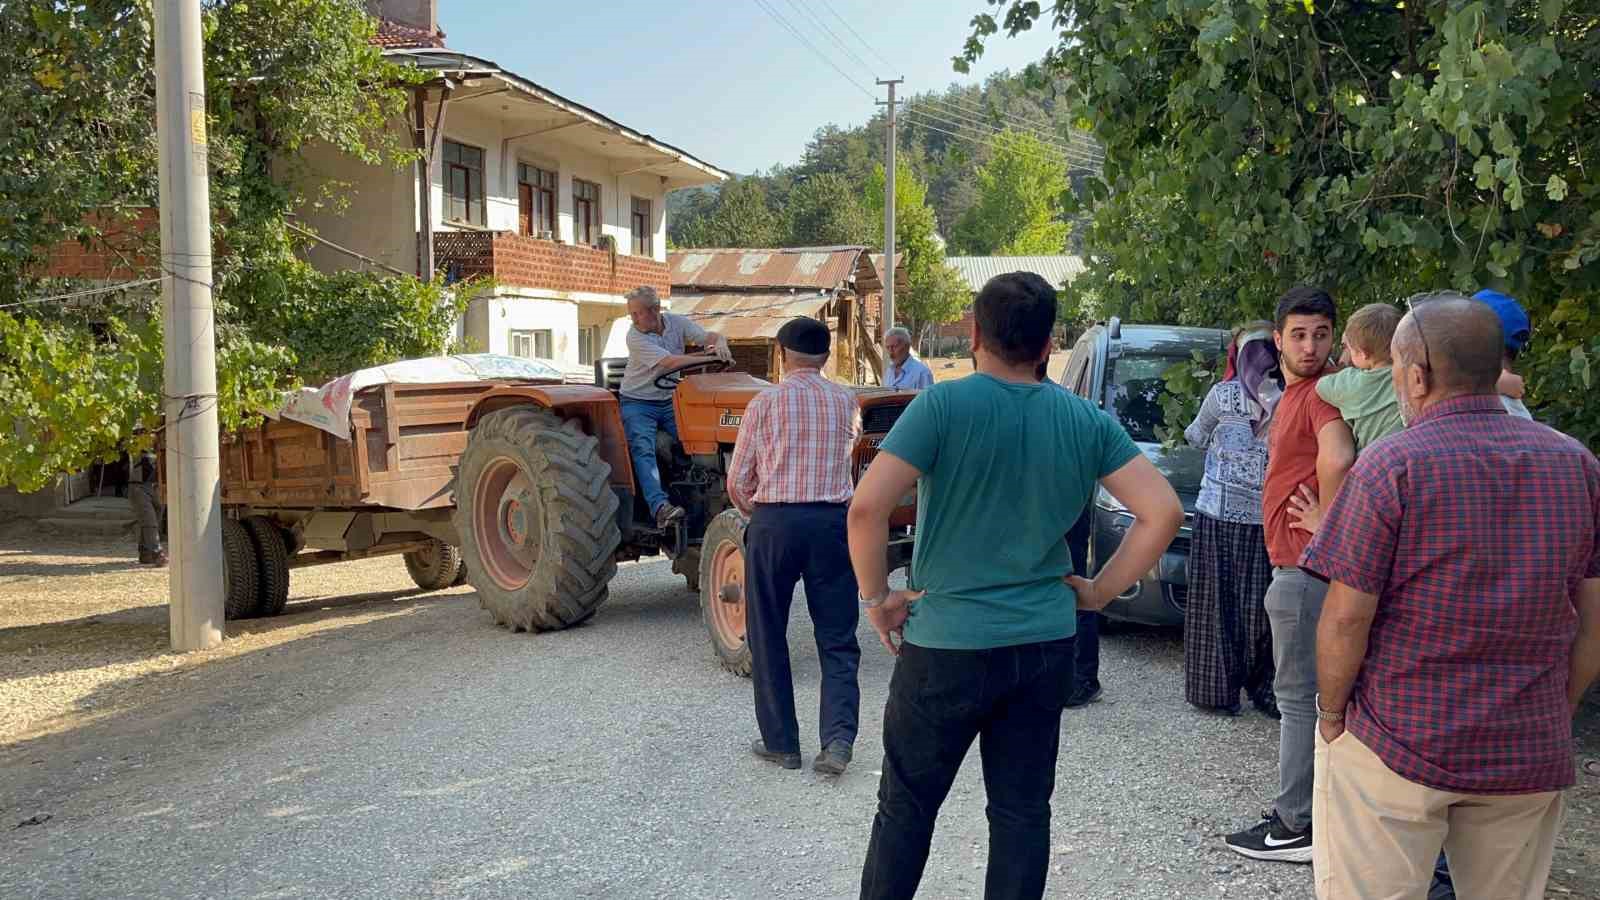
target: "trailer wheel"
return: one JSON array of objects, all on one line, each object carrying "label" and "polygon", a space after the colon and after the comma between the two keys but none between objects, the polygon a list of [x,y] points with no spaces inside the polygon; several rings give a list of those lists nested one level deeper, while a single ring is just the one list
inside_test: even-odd
[{"label": "trailer wheel", "polygon": [[468,583],[469,574],[464,555],[458,552],[459,562],[454,578],[451,583],[451,586],[460,586]]},{"label": "trailer wheel", "polygon": [[269,617],[281,614],[286,604],[289,587],[288,549],[282,532],[274,521],[262,516],[252,516],[243,520],[243,525],[252,541],[258,564],[257,603],[254,615]]},{"label": "trailer wheel", "polygon": [[751,674],[751,653],[746,636],[745,563],[744,544],[745,520],[738,511],[730,509],[718,515],[706,529],[700,554],[699,593],[703,619],[714,652],[722,668],[734,674],[747,677]]},{"label": "trailer wheel", "polygon": [[221,530],[224,559],[223,577],[224,585],[225,620],[249,618],[254,614],[257,604],[259,566],[253,544],[245,527],[236,520],[223,517]]},{"label": "trailer wheel", "polygon": [[407,570],[416,585],[427,592],[448,588],[454,584],[463,562],[461,550],[438,539],[431,539],[426,549],[404,553],[404,559]]},{"label": "trailer wheel", "polygon": [[473,429],[460,461],[454,523],[460,538],[471,581],[496,623],[515,631],[542,631],[568,628],[592,616],[608,597],[608,585],[616,570],[615,553],[622,540],[617,522],[618,497],[610,488],[610,466],[600,457],[598,439],[585,433],[576,420],[564,420],[542,407],[521,406],[488,414]]}]

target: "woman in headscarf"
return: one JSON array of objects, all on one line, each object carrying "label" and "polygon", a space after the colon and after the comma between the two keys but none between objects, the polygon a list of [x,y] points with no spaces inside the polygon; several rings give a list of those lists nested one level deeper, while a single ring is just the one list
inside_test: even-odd
[{"label": "woman in headscarf", "polygon": [[1272,576],[1262,527],[1262,489],[1267,467],[1268,426],[1283,388],[1270,322],[1251,322],[1233,330],[1224,379],[1210,389],[1194,422],[1184,432],[1189,445],[1206,450],[1205,472],[1198,501],[1188,566],[1188,596],[1185,627],[1185,689],[1188,702],[1200,708],[1235,714],[1240,710],[1240,691],[1246,691],[1257,709],[1276,719],[1271,633],[1263,601]]}]

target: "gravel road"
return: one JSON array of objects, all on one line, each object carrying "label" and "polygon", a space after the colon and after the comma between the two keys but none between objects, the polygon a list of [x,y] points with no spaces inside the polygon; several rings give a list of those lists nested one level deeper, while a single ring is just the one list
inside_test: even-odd
[{"label": "gravel road", "polygon": [[[299,572],[286,616],[244,626],[223,652],[180,658],[163,652],[165,575],[122,565],[113,546],[54,558],[39,550],[0,550],[0,690],[46,697],[29,715],[0,728],[0,897],[501,897],[826,898],[854,896],[875,801],[882,707],[892,663],[863,628],[863,724],[854,767],[836,783],[759,764],[744,749],[754,732],[749,683],[713,665],[694,600],[661,561],[622,566],[609,603],[589,625],[553,635],[514,635],[492,627],[469,589],[417,595],[397,559],[381,559]],[[1251,821],[1269,801],[1275,774],[1275,724],[1254,714],[1230,720],[1193,713],[1181,700],[1181,641],[1170,632],[1132,631],[1104,638],[1105,702],[1066,715],[1057,784],[1050,896],[1080,898],[1310,897],[1309,869],[1248,863],[1220,849],[1218,834]],[[980,773],[971,759],[943,811],[922,897],[980,897],[987,840]],[[1551,896],[1600,897],[1600,777],[1579,775]],[[819,676],[802,603],[791,628],[801,710],[815,710]],[[1585,712],[1580,756],[1600,756],[1600,711]]]}]

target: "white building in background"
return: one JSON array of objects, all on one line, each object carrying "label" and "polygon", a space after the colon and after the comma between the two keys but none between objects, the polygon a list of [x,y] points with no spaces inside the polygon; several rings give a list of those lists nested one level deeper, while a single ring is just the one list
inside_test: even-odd
[{"label": "white building in background", "polygon": [[397,137],[429,154],[424,183],[421,165],[405,169],[369,165],[325,146],[309,148],[304,155],[313,197],[319,182],[333,185],[340,204],[303,210],[302,219],[323,241],[308,252],[311,263],[325,270],[381,266],[412,274],[426,274],[431,246],[433,269],[450,277],[491,276],[496,284],[491,296],[474,301],[458,331],[470,349],[545,359],[568,371],[586,368],[603,352],[612,323],[626,314],[623,293],[640,284],[652,285],[665,299],[671,290],[666,260],[666,194],[672,190],[721,182],[727,174],[682,150],[638,132],[489,61],[445,48],[433,0],[385,0],[368,5],[382,21],[377,39],[387,56],[422,69],[430,79],[414,89],[406,127],[396,123]]}]

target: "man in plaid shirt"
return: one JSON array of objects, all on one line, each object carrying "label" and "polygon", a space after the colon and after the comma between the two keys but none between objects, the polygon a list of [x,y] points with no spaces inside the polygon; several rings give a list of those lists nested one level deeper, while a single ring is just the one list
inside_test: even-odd
[{"label": "man in plaid shirt", "polygon": [[751,650],[756,713],[761,735],[752,748],[755,755],[794,770],[802,765],[786,630],[795,585],[803,579],[822,669],[820,724],[821,753],[813,760],[815,772],[840,776],[851,759],[859,720],[857,607],[846,533],[846,507],[853,494],[852,451],[860,429],[858,404],[852,391],[828,381],[820,371],[829,358],[830,332],[814,319],[799,318],[784,324],[776,337],[785,357],[782,383],[753,397],[744,414],[726,482],[730,499],[750,520],[746,533],[747,635]]},{"label": "man in plaid shirt", "polygon": [[1314,797],[1316,890],[1319,898],[1424,897],[1441,845],[1463,897],[1542,898],[1563,810],[1561,790],[1573,785],[1572,715],[1600,669],[1600,463],[1579,443],[1544,426],[1507,415],[1497,395],[1503,340],[1500,323],[1490,308],[1453,293],[1419,298],[1393,338],[1394,378],[1408,429],[1374,445],[1353,468],[1300,563],[1332,583],[1318,629],[1318,733]]}]

